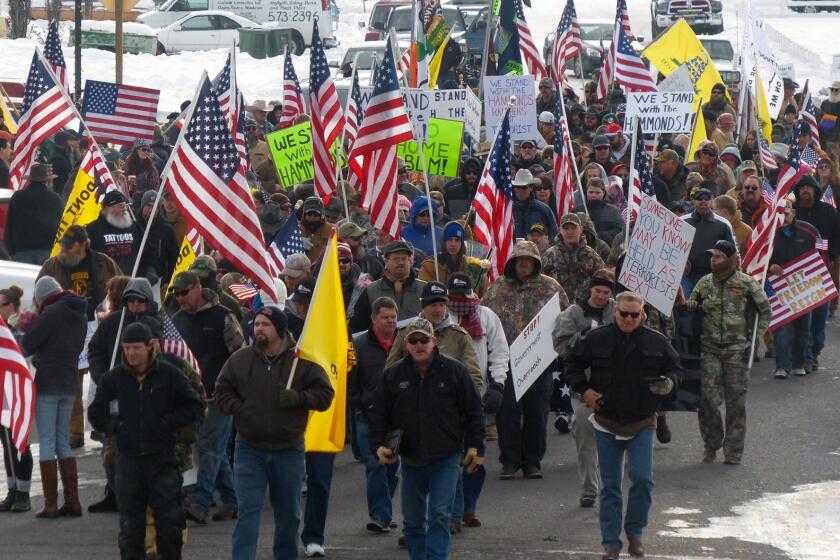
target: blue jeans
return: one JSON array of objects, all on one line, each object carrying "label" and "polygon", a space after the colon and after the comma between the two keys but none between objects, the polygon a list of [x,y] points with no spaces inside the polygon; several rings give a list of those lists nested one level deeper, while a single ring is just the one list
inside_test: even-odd
[{"label": "blue jeans", "polygon": [[38,394],[35,403],[35,417],[38,429],[39,441],[39,455],[40,461],[48,461],[58,459],[70,458],[74,456],[69,444],[69,431],[71,415],[75,394],[63,395]]},{"label": "blue jeans", "polygon": [[333,453],[307,452],[305,456],[306,484],[307,488],[306,503],[304,514],[304,527],[301,535],[301,539],[304,545],[313,544],[324,545],[324,535],[335,456],[337,456]]},{"label": "blue jeans", "polygon": [[398,482],[399,462],[392,465],[382,465],[371,448],[368,440],[369,426],[367,422],[357,417],[355,422],[357,439],[366,474],[367,500],[369,517],[385,526],[389,525],[392,519],[392,500],[396,490]]},{"label": "blue jeans", "polygon": [[238,520],[231,539],[231,557],[236,560],[256,559],[261,510],[267,486],[275,521],[273,555],[275,560],[293,560],[298,558],[297,538],[301,515],[301,488],[304,480],[305,466],[303,445],[278,451],[262,451],[237,440],[235,447],[234,477],[239,504]]},{"label": "blue jeans", "polygon": [[648,515],[652,500],[653,480],[652,471],[654,427],[645,429],[630,440],[617,440],[613,434],[595,430],[600,472],[602,484],[600,495],[600,525],[602,536],[602,544],[605,549],[610,548],[621,550],[622,546],[621,536],[623,503],[622,488],[624,453],[628,452],[629,466],[629,476],[632,483],[630,488],[626,514],[624,518],[624,529],[627,535],[641,538],[648,521]]},{"label": "blue jeans", "polygon": [[805,355],[806,359],[811,360],[817,358],[823,349],[825,344],[825,329],[830,310],[830,301],[824,304],[811,310],[810,336],[805,351]]},{"label": "blue jeans", "polygon": [[793,368],[803,368],[805,359],[807,347],[811,331],[811,313],[807,313],[773,331],[776,369],[782,369],[788,372]]},{"label": "blue jeans", "polygon": [[237,501],[236,492],[234,488],[233,475],[227,455],[227,450],[232,424],[232,417],[222,414],[215,401],[210,401],[208,405],[208,412],[206,418],[199,431],[196,443],[198,454],[198,470],[196,483],[193,492],[193,502],[208,511],[213,500],[214,489],[218,488],[223,505],[237,507]]},{"label": "blue jeans", "polygon": [[460,475],[460,456],[456,455],[421,466],[409,466],[402,462],[402,511],[404,518],[404,534],[411,560],[439,560],[447,558],[450,538],[450,522],[457,480]]},{"label": "blue jeans", "polygon": [[453,507],[452,520],[462,521],[465,512],[475,513],[477,508],[477,502],[483,487],[486,477],[486,470],[482,464],[476,472],[469,474],[464,466],[461,475],[458,479]]}]

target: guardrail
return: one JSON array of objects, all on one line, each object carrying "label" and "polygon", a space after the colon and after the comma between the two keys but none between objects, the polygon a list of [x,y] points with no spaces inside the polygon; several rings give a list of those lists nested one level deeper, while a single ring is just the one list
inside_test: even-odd
[{"label": "guardrail", "polygon": [[[765,23],[764,29],[770,39],[782,50],[787,54],[792,56],[805,63],[811,63],[817,60],[822,60],[821,55],[810,49],[791,39],[786,35],[773,27],[772,25]],[[840,6],[840,1],[836,3]]]}]

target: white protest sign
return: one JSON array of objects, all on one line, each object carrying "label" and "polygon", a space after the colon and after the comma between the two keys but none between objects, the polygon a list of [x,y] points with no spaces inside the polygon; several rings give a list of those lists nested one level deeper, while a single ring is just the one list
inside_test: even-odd
[{"label": "white protest sign", "polygon": [[657,89],[661,92],[670,92],[695,91],[695,87],[689,73],[688,68],[685,64],[682,64],[673,72],[667,77],[657,84]]},{"label": "white protest sign", "polygon": [[552,339],[552,333],[557,319],[561,312],[559,298],[556,293],[543,307],[537,315],[528,324],[510,346],[511,371],[516,400],[519,401],[527,390],[546,369],[557,356]]},{"label": "white protest sign", "polygon": [[96,330],[98,324],[96,320],[87,322],[87,330],[83,348],[79,357],[78,366],[79,370],[85,369],[89,367],[88,350],[91,339]]},{"label": "white protest sign", "polygon": [[[480,103],[472,92],[468,89],[436,90],[431,91],[426,89],[414,88],[407,89],[403,88],[401,92],[410,117],[425,141],[429,118],[436,118],[461,121],[465,123],[465,131],[477,138],[480,130]],[[362,101],[362,106],[366,107],[372,94],[373,88],[369,86],[362,86],[360,90]],[[471,101],[470,96],[479,104],[478,112],[470,108]]]},{"label": "white protest sign", "polygon": [[672,309],[695,233],[695,228],[658,203],[654,198],[641,193],[642,200],[638,218],[633,229],[624,261],[618,277],[619,283],[638,293],[650,304],[667,316],[671,315]]},{"label": "white protest sign", "polygon": [[643,133],[675,133],[690,132],[692,127],[693,104],[695,96],[694,92],[691,90],[682,92],[632,92],[628,94],[625,121],[625,132],[632,133],[633,117],[638,117]]},{"label": "white protest sign", "polygon": [[488,139],[494,138],[510,97],[516,95],[516,100],[510,111],[510,131],[512,140],[536,140],[540,135],[537,129],[535,84],[533,74],[522,76],[485,76],[483,89],[486,133]]},{"label": "white protest sign", "polygon": [[474,142],[478,142],[480,139],[481,126],[482,106],[481,100],[473,93],[471,89],[466,89],[466,105],[467,117],[465,121],[465,132],[470,135]]},{"label": "white protest sign", "polygon": [[[425,141],[425,130],[428,123],[428,119],[432,116],[430,113],[430,91],[417,88],[401,88],[401,94],[410,118],[416,130],[423,135]],[[373,87],[369,86],[360,86],[361,104],[362,107],[367,107],[369,101],[372,95]]]}]

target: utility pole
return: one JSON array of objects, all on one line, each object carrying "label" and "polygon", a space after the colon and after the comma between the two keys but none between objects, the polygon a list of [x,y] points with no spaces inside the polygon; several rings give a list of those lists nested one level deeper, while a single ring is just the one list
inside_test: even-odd
[{"label": "utility pole", "polygon": [[74,51],[75,69],[74,92],[73,100],[78,104],[81,97],[82,85],[81,37],[82,4],[82,0],[75,0],[74,5]]},{"label": "utility pole", "polygon": [[122,84],[123,78],[123,0],[116,0],[115,5],[115,82],[118,84]]}]

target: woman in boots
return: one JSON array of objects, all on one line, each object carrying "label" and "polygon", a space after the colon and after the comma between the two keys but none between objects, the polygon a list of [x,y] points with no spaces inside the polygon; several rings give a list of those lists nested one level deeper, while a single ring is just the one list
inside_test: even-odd
[{"label": "woman in boots", "polygon": [[[40,469],[44,495],[44,508],[36,517],[82,516],[78,493],[76,461],[69,444],[69,427],[72,408],[78,386],[78,358],[83,349],[87,328],[86,299],[70,291],[63,291],[57,281],[49,276],[42,276],[35,285],[33,298],[38,311],[38,318],[22,339],[23,352],[28,356],[32,355],[37,372],[35,380],[37,394],[35,412],[40,444]],[[57,481],[59,469],[64,493],[64,506],[57,508]]]}]

